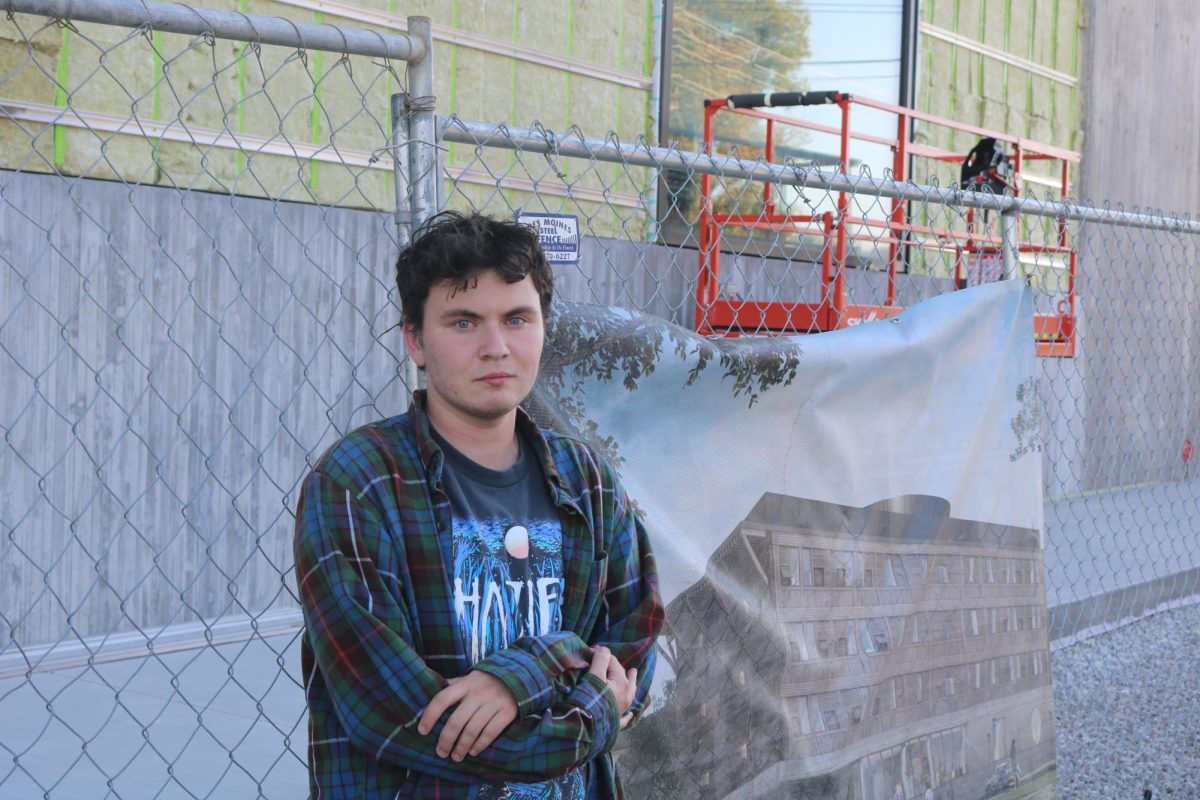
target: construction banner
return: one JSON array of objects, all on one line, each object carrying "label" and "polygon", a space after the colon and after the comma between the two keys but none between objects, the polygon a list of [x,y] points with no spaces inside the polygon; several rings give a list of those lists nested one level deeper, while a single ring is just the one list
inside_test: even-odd
[{"label": "construction banner", "polygon": [[569,305],[554,322],[533,409],[542,423],[592,440],[617,466],[654,543],[667,612],[650,711],[621,737],[614,752],[629,798],[820,798],[869,800],[1055,797],[1055,750],[1042,541],[1041,452],[1030,290],[1012,281],[942,295],[887,320],[815,336],[710,340],[650,317],[614,308]]}]

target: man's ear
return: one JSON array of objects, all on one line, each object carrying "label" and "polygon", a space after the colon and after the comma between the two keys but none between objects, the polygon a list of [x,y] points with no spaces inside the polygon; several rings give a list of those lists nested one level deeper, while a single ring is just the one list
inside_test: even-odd
[{"label": "man's ear", "polygon": [[411,321],[405,320],[402,324],[402,330],[406,348],[412,359],[418,368],[425,368],[425,361],[421,331]]}]

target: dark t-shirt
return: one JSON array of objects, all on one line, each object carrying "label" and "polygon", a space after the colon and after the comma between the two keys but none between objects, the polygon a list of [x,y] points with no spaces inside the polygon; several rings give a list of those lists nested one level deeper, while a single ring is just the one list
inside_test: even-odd
[{"label": "dark t-shirt", "polygon": [[[453,601],[463,640],[472,665],[524,635],[536,636],[561,630],[563,577],[561,526],[541,467],[528,444],[521,440],[519,460],[507,470],[490,470],[464,456],[435,431],[431,433],[444,452],[443,483],[453,511]],[[481,800],[512,798],[582,800],[586,793],[584,769],[569,772],[555,781],[536,784],[498,784],[484,786],[477,796]]]}]

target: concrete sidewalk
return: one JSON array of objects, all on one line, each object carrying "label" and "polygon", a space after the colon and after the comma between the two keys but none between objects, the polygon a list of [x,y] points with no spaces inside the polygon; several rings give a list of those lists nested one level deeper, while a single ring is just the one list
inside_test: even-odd
[{"label": "concrete sidewalk", "polygon": [[302,798],[307,796],[305,703],[300,678],[298,634],[36,674],[0,681],[0,800],[27,800],[37,797],[92,799],[106,797],[137,798]]}]

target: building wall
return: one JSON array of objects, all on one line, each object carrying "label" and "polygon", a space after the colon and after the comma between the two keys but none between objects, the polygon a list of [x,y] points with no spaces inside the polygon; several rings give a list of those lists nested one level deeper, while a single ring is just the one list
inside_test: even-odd
[{"label": "building wall", "polygon": [[[390,208],[393,204],[390,170],[384,162],[349,170],[334,165],[259,151],[256,143],[239,152],[228,137],[211,148],[141,135],[135,122],[193,132],[203,140],[221,131],[264,139],[277,146],[326,147],[332,144],[364,161],[385,151],[391,129],[389,97],[405,85],[405,66],[312,51],[302,55],[282,47],[255,48],[222,39],[210,44],[174,34],[139,35],[129,29],[82,23],[62,29],[42,17],[21,14],[13,20],[0,20],[0,102],[21,103],[16,122],[0,118],[0,168],[41,171],[357,207]],[[557,132],[576,125],[596,137],[613,130],[625,141],[654,132],[654,30],[661,0],[498,0],[315,2],[308,0],[211,0],[204,7],[383,31],[402,30],[408,15],[428,15],[434,24],[434,88],[438,113],[525,127],[538,122]],[[450,144],[444,157],[451,168],[484,167],[503,175],[512,164],[508,156],[483,163],[473,149]],[[574,168],[573,183],[598,189],[620,177],[614,172]],[[92,113],[128,120],[133,136],[99,129]],[[82,112],[82,118],[68,112],[56,126],[33,120],[36,110],[55,115],[68,108]],[[513,203],[528,196],[508,187]],[[639,186],[646,178],[639,173],[629,179]]]},{"label": "building wall", "polygon": [[[1081,461],[1084,475],[1105,477],[1080,487],[1085,489],[1180,479],[1186,473],[1180,454],[1185,437],[1200,443],[1200,322],[1195,311],[1200,301],[1198,237],[1125,229],[1117,237],[1086,226],[1080,235],[1087,262],[1081,262],[1080,290],[1087,319],[1088,356],[1077,379],[1085,404]],[[1200,151],[1195,142],[1200,106],[1192,87],[1200,75],[1195,49],[1200,39],[1200,28],[1189,4],[1173,0],[1089,2],[1085,34],[1083,148],[1084,169],[1081,195],[1100,201],[1194,217],[1200,209]],[[1135,378],[1135,365],[1155,365],[1148,379]]]},{"label": "building wall", "polygon": [[[922,112],[1072,150],[1081,145],[1080,123],[1083,100],[1079,85],[1084,0],[920,0],[917,108]],[[965,154],[978,137],[921,123],[914,132],[917,141]],[[943,185],[958,178],[958,164],[938,166],[919,159],[920,168],[914,168],[914,179],[923,184],[936,174]]]}]

